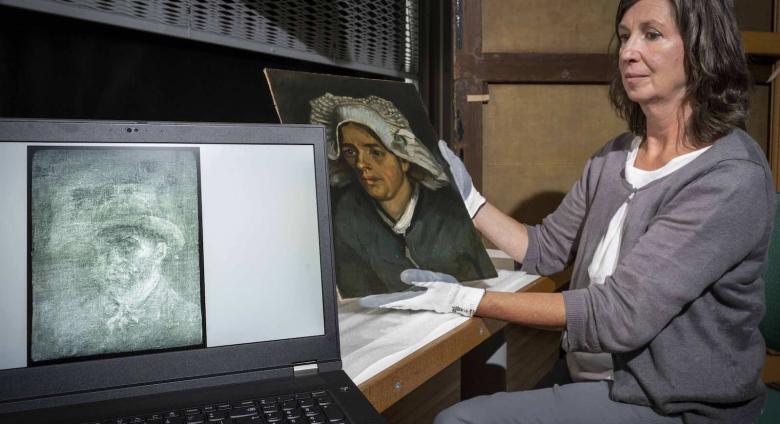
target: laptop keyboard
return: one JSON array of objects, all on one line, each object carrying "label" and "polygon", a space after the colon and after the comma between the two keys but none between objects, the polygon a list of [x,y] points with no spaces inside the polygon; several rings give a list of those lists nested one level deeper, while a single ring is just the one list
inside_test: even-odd
[{"label": "laptop keyboard", "polygon": [[156,424],[344,424],[348,423],[339,407],[334,403],[332,398],[325,390],[262,398],[231,403],[219,403],[176,410],[141,416],[120,418],[88,423],[91,424],[139,424],[143,423]]}]

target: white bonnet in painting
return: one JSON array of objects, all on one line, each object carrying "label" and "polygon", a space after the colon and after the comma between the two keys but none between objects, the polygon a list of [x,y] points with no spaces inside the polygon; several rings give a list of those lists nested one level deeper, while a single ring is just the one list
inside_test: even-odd
[{"label": "white bonnet in painting", "polygon": [[[360,124],[371,129],[387,149],[397,156],[415,165],[423,172],[419,182],[429,188],[437,189],[448,184],[448,177],[433,155],[413,133],[407,120],[391,102],[376,96],[361,98],[334,95],[327,93],[310,101],[311,110],[310,121],[314,124],[323,124],[326,128],[326,141],[328,158],[333,161],[337,160],[340,154],[339,141],[339,129],[341,125],[351,122]],[[340,167],[331,167],[331,185],[343,185],[351,179],[349,171]]]}]

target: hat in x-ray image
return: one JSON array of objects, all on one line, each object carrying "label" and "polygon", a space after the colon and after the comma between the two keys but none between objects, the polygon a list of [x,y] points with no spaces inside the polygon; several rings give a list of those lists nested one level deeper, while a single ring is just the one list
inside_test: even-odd
[{"label": "hat in x-ray image", "polygon": [[111,237],[121,234],[129,229],[136,229],[156,236],[166,242],[170,250],[175,252],[182,248],[185,243],[184,235],[177,225],[166,219],[159,208],[157,195],[153,188],[147,185],[139,184],[118,184],[101,187],[102,197],[99,201],[94,216],[98,237]]}]

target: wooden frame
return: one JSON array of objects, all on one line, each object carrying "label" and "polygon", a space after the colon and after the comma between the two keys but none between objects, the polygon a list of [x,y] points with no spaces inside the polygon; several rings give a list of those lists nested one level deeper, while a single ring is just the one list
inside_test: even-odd
[{"label": "wooden frame", "polygon": [[780,33],[776,32],[765,32],[743,31],[742,36],[746,51],[752,55],[780,57]]},{"label": "wooden frame", "polygon": [[767,353],[763,370],[762,371],[762,381],[767,384],[772,383],[776,383],[780,382],[780,352],[769,349],[767,349]]},{"label": "wooden frame", "polygon": [[[780,192],[780,77],[776,77],[771,85],[770,125],[770,137],[768,145],[768,152],[771,169],[773,170],[776,191]],[[780,48],[780,30],[780,0],[774,0],[774,20],[773,25],[775,40],[774,47],[779,50]],[[774,67],[775,72],[780,70],[780,53],[773,56],[776,60]]]},{"label": "wooden frame", "polygon": [[[488,101],[488,83],[506,83],[605,84],[610,82],[615,71],[614,60],[610,54],[539,54],[517,53],[482,53],[482,0],[455,0],[452,12],[455,32],[453,101],[455,118],[453,132],[454,148],[461,149],[464,162],[477,188],[482,190],[483,164],[483,140],[482,103]],[[742,32],[743,40],[748,55],[780,58],[780,0],[775,0],[774,11],[774,32]],[[772,83],[772,102],[770,120],[769,158],[777,189],[780,190],[780,86],[779,77]],[[775,69],[780,68],[780,60],[775,63]]]},{"label": "wooden frame", "polygon": [[455,109],[453,134],[454,148],[462,151],[464,163],[468,170],[477,189],[482,189],[483,150],[482,145],[482,109],[481,102],[468,102],[468,95],[478,95],[487,94],[487,84],[479,74],[476,65],[482,58],[482,0],[454,0],[455,5],[453,9],[454,35],[455,44],[453,65],[454,93],[453,105]]}]

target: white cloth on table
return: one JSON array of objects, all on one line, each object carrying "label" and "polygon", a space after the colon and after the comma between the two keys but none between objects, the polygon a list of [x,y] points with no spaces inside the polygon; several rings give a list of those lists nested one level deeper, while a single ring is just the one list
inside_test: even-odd
[{"label": "white cloth on table", "polygon": [[[435,312],[361,308],[357,301],[349,300],[339,304],[339,322],[343,368],[356,384],[360,384],[468,320],[468,318],[454,314],[440,314]],[[480,287],[494,291],[515,292],[540,277],[519,271],[497,270],[499,274],[496,278],[464,284],[474,287]]]}]

